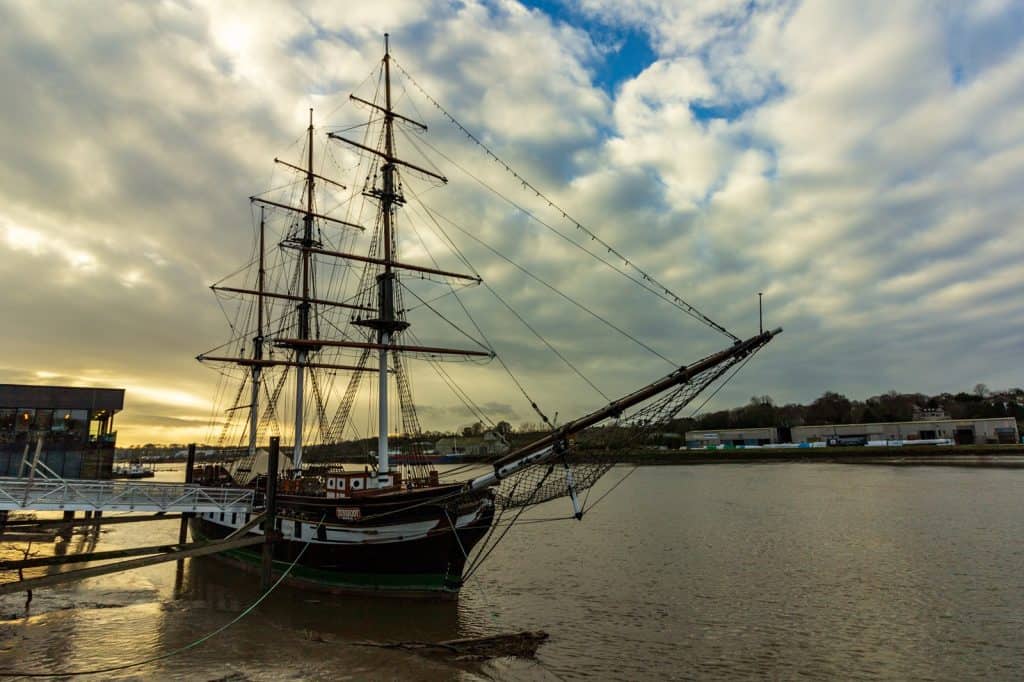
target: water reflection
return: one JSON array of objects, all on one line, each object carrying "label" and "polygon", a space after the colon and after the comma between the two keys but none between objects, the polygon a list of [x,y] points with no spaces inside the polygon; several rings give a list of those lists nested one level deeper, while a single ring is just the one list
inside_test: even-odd
[{"label": "water reflection", "polygon": [[[299,632],[319,633],[341,639],[386,641],[394,638],[396,632],[403,632],[406,639],[433,641],[467,636],[467,630],[460,628],[458,602],[451,600],[408,599],[392,597],[361,597],[304,591],[282,584],[260,606],[260,616],[274,621],[278,627]],[[185,560],[183,586],[176,596],[177,600],[202,602],[207,608],[226,613],[237,613],[250,604],[259,596],[258,579],[248,574],[240,575],[216,560]]]}]

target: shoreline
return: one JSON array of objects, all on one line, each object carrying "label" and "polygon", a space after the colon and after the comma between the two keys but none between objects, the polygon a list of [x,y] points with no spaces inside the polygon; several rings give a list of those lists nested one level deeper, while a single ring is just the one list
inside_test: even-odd
[{"label": "shoreline", "polygon": [[[683,466],[721,464],[778,463],[811,462],[820,463],[909,466],[950,466],[1006,468],[1024,468],[1024,445],[965,445],[961,446],[922,446],[884,447],[846,446],[820,448],[778,448],[694,450],[655,450],[651,449],[617,453],[593,458],[605,461],[611,459],[617,464],[631,464],[645,466]],[[332,461],[344,464],[366,464],[365,458],[342,457]],[[171,459],[167,460],[142,460],[156,466],[179,464],[186,460]],[[466,457],[463,461],[452,464],[488,464],[490,460],[479,457]],[[207,462],[197,461],[197,466]],[[585,454],[580,460],[587,461]]]},{"label": "shoreline", "polygon": [[615,456],[616,463],[652,466],[806,462],[848,464],[904,466],[948,466],[1015,469],[1024,467],[1024,445],[974,445],[973,446],[871,447],[858,446],[819,448],[781,448],[657,451],[643,451],[632,453],[621,453]]}]

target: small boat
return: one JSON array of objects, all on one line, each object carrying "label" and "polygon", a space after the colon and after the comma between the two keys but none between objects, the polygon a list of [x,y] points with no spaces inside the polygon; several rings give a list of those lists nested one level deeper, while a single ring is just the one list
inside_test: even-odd
[{"label": "small boat", "polygon": [[[442,361],[498,362],[511,376],[512,372],[480,332],[462,347],[423,342],[413,331],[412,311],[453,324],[437,310],[436,300],[416,293],[413,285],[438,285],[442,295],[456,297],[462,287],[483,285],[481,274],[443,268],[423,254],[400,254],[400,248],[416,238],[404,220],[409,208],[420,220],[438,220],[421,201],[417,182],[437,190],[449,182],[437,166],[399,156],[399,139],[418,149],[417,138],[427,127],[394,107],[392,82],[394,62],[386,40],[373,97],[350,96],[350,101],[369,113],[363,126],[327,130],[328,154],[314,155],[316,132],[311,109],[299,159],[274,161],[294,177],[278,195],[250,197],[259,218],[248,267],[212,286],[226,312],[231,332],[227,344],[197,356],[221,372],[220,447],[238,447],[241,455],[228,464],[204,466],[196,472],[196,482],[256,489],[260,500],[267,481],[266,457],[257,444],[278,433],[291,440],[279,482],[274,568],[296,586],[323,591],[453,597],[505,533],[493,522],[507,512],[561,497],[570,498],[577,519],[584,513],[579,499],[613,464],[592,436],[640,438],[653,426],[671,419],[704,388],[769,342],[780,330],[766,331],[742,341],[666,289],[660,297],[692,317],[696,315],[730,338],[726,348],[631,391],[584,416],[555,426],[519,383],[519,389],[548,428],[541,437],[494,457],[476,477],[456,481],[433,465],[465,462],[463,453],[427,454],[413,395],[410,365],[428,366],[447,383],[451,378]],[[239,532],[261,534],[270,530],[251,526],[249,513],[203,513],[190,520],[195,540],[218,539]],[[339,466],[347,433],[357,441],[366,425],[376,425],[376,451],[361,465]],[[216,558],[253,573],[259,571],[261,550],[247,548],[222,553]],[[328,177],[325,160],[340,159],[335,166],[352,170],[353,181]],[[357,424],[352,416],[355,404],[369,405],[371,415]],[[396,431],[409,446],[395,455],[388,439]],[[418,87],[403,69],[409,87]]]},{"label": "small boat", "polygon": [[144,467],[141,462],[133,462],[128,464],[122,464],[114,466],[112,470],[112,477],[117,478],[138,479],[155,477],[155,472],[151,469]]}]

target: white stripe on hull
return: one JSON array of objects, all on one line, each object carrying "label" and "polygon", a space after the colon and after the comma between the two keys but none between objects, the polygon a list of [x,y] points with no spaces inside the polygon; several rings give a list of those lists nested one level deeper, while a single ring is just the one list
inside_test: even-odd
[{"label": "white stripe on hull", "polygon": [[[400,524],[369,527],[345,526],[325,522],[325,539],[321,540],[317,532],[318,524],[279,515],[280,529],[283,539],[297,542],[332,545],[339,544],[396,543],[425,538],[435,529],[439,532],[452,532],[446,518],[439,521],[431,520]],[[209,512],[197,514],[196,517],[233,531],[247,523],[247,514]],[[456,529],[463,529],[477,521],[490,503],[486,501],[473,511],[453,519]],[[262,526],[249,530],[250,534],[263,535]],[[295,531],[295,524],[299,524],[299,535]]]}]

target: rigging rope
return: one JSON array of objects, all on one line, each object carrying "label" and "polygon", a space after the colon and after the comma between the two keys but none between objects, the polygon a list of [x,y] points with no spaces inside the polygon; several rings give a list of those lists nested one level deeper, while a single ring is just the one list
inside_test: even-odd
[{"label": "rigging rope", "polygon": [[[418,193],[411,191],[413,197],[418,205],[423,208],[427,216],[450,247],[455,255],[480,279],[480,283],[485,284],[477,271],[468,260],[422,201]],[[521,382],[504,361],[500,354],[495,352],[494,357],[544,423],[552,427],[551,422],[547,416],[540,408],[537,403],[529,394]],[[494,346],[471,314],[453,286],[448,283],[451,294],[481,337],[488,348],[494,352]],[[414,232],[436,268],[439,266],[419,232],[413,227]]]},{"label": "rigging rope", "polygon": [[731,375],[724,381],[691,413],[690,418],[692,418],[711,400],[719,393],[724,386],[730,382],[753,356],[761,349],[757,348],[752,351],[743,361],[739,363]]},{"label": "rigging rope", "polygon": [[[701,322],[725,335],[734,341],[739,341],[740,339],[669,289],[648,273],[638,267],[620,252],[574,218],[564,209],[522,176],[456,119],[435,99],[392,57],[392,62],[428,101],[488,156],[501,166],[521,184],[523,188],[533,192],[540,199],[544,201],[577,229],[605,248],[607,252],[622,260],[627,267],[631,267],[646,281],[661,289],[674,305]],[[508,201],[504,196],[492,189],[495,193]],[[587,253],[596,258],[590,251],[582,249]],[[435,147],[423,141],[436,151]]]},{"label": "rigging rope", "polygon": [[[438,214],[446,222],[500,258],[580,309],[639,346],[674,367],[678,366],[678,363],[670,359],[636,337],[632,335],[547,282],[523,266],[509,258],[480,238],[443,215]],[[481,282],[485,287],[501,300],[496,293],[486,282]],[[433,214],[430,208],[421,202],[420,204],[429,214]]]}]

